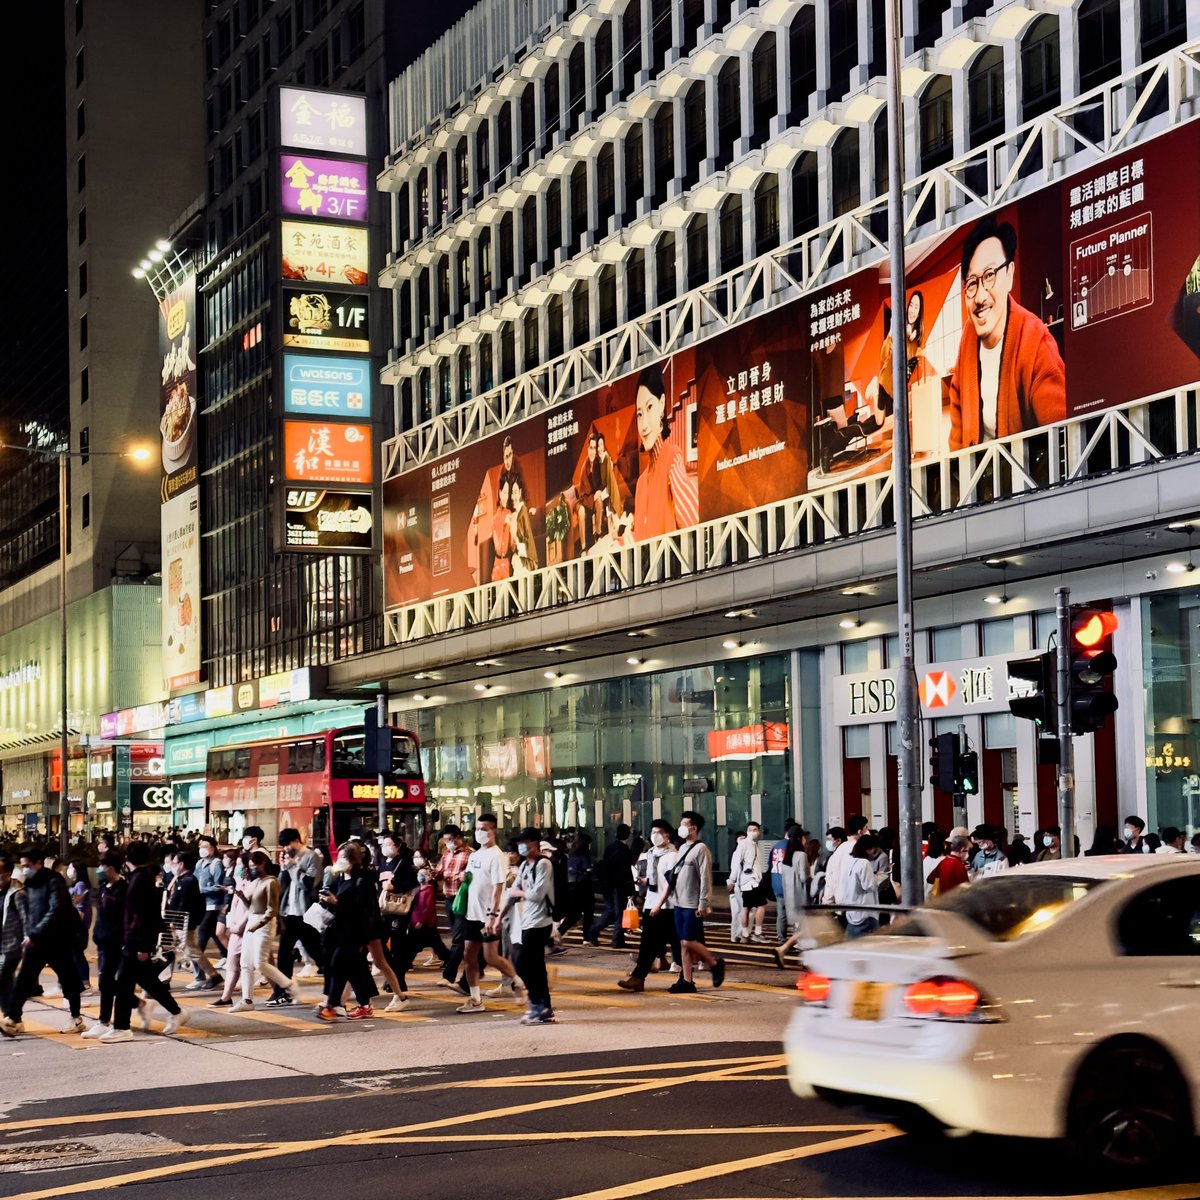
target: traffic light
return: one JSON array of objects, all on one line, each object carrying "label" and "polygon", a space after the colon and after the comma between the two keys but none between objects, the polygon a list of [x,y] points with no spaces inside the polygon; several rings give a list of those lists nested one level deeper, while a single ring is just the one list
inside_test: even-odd
[{"label": "traffic light", "polygon": [[1107,717],[1118,709],[1118,700],[1111,690],[1110,678],[1116,670],[1117,660],[1111,649],[1111,639],[1118,626],[1117,616],[1110,611],[1088,607],[1077,607],[1072,610],[1070,656],[1070,687],[1071,727],[1074,734],[1092,733],[1102,728]]},{"label": "traffic light", "polygon": [[951,794],[956,791],[956,761],[958,754],[958,735],[954,733],[945,733],[930,738],[931,757],[930,761],[931,771],[931,781],[938,790]]},{"label": "traffic light", "polygon": [[955,786],[954,790],[956,794],[971,795],[978,794],[979,789],[978,768],[978,757],[976,751],[964,751],[956,756],[955,771]]},{"label": "traffic light", "polygon": [[1055,652],[1049,651],[1028,658],[1009,661],[1007,668],[1009,680],[1019,680],[1031,686],[1021,695],[1012,697],[1009,701],[1010,712],[1017,717],[1033,721],[1042,735],[1055,735],[1058,729],[1057,716],[1057,677]]}]

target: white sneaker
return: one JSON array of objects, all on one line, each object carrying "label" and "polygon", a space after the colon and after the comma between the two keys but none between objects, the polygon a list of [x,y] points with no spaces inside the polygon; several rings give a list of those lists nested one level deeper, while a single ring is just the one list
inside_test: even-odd
[{"label": "white sneaker", "polygon": [[488,998],[500,998],[517,994],[517,988],[513,980],[504,977],[497,986],[484,993]]},{"label": "white sneaker", "polygon": [[[150,1008],[148,1003],[140,1000],[135,1014],[141,1025],[144,1032],[151,1032],[151,1023]],[[118,1039],[121,1040],[129,1040],[127,1039]]]},{"label": "white sneaker", "polygon": [[408,1004],[408,997],[397,995],[393,997],[383,1011],[387,1012],[397,1012],[404,1011]]},{"label": "white sneaker", "polygon": [[171,1035],[177,1032],[184,1025],[189,1021],[189,1015],[187,1011],[182,1009],[177,1014],[170,1014],[164,1028],[164,1035]]},{"label": "white sneaker", "polygon": [[680,964],[672,962],[669,968],[669,974],[679,974],[681,970]]},{"label": "white sneaker", "polygon": [[111,1030],[111,1026],[109,1025],[96,1022],[81,1035],[85,1040],[98,1040]]},{"label": "white sneaker", "polygon": [[438,961],[436,956],[431,953],[426,956],[426,958],[416,965],[420,968],[432,968]]},{"label": "white sneaker", "polygon": [[767,938],[763,935],[761,931],[757,931],[748,939],[751,943],[760,944],[764,944],[767,942]]},{"label": "white sneaker", "polygon": [[80,994],[82,996],[88,996],[96,993],[96,988],[90,984],[82,986]]},{"label": "white sneaker", "polygon": [[236,1013],[251,1010],[253,1009],[253,1002],[249,1000],[240,999],[233,1004],[229,1010],[232,1013]]},{"label": "white sneaker", "polygon": [[185,991],[196,991],[203,990],[206,985],[206,980],[194,980],[185,986]]},{"label": "white sneaker", "polygon": [[63,1031],[64,1034],[82,1034],[86,1032],[87,1026],[82,1017],[75,1017]]},{"label": "white sneaker", "polygon": [[458,985],[456,981],[445,979],[444,977],[437,980],[437,986],[449,989],[457,989]]},{"label": "white sneaker", "polygon": [[314,964],[304,964],[295,974],[294,978],[307,979],[319,978],[320,973]]},{"label": "white sneaker", "polygon": [[62,997],[63,994],[60,986],[56,985],[51,985],[50,987],[46,987],[43,992],[43,996],[47,998],[57,998]]},{"label": "white sneaker", "polygon": [[223,957],[214,962],[214,970],[221,971],[225,969],[227,965],[227,959]]},{"label": "white sneaker", "polygon": [[457,1008],[456,1012],[460,1014],[475,1014],[482,1013],[487,1011],[482,1001],[470,1000]]},{"label": "white sneaker", "polygon": [[98,1040],[104,1044],[109,1044],[132,1041],[134,1037],[132,1030],[128,1029],[122,1029],[120,1030],[113,1028],[104,1033]]}]

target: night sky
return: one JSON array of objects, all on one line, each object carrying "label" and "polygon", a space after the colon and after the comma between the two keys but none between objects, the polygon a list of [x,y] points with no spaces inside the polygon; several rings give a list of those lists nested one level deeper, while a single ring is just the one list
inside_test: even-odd
[{"label": "night sky", "polygon": [[10,54],[1,83],[10,146],[9,185],[2,190],[6,250],[0,261],[0,292],[4,297],[2,332],[0,336],[0,438],[11,434],[14,422],[30,417],[62,421],[67,413],[66,198],[63,5],[55,0],[41,0],[22,8],[23,34],[19,53]]}]

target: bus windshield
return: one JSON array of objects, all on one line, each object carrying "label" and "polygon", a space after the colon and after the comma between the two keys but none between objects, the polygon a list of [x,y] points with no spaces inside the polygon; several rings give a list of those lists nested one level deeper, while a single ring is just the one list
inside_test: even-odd
[{"label": "bus windshield", "polygon": [[[365,761],[365,738],[362,732],[341,733],[333,739],[333,751],[332,772],[334,778],[353,779],[371,778],[374,773],[367,768]],[[413,739],[401,731],[392,730],[392,762],[391,775],[401,779],[416,779],[421,777],[418,754]]]}]

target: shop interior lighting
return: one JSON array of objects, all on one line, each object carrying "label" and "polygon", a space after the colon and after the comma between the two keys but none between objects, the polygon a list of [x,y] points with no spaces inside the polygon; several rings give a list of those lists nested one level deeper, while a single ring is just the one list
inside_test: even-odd
[{"label": "shop interior lighting", "polygon": [[639,657],[631,656],[626,659],[626,663],[631,666],[639,666],[644,664],[645,660]]},{"label": "shop interior lighting", "polygon": [[983,597],[983,603],[991,605],[997,605],[1007,603],[1008,599],[1006,594],[1000,594],[992,593]]},{"label": "shop interior lighting", "polygon": [[160,238],[155,242],[155,247],[159,252],[164,253],[170,250],[171,244],[169,240]]},{"label": "shop interior lighting", "polygon": [[1196,569],[1193,561],[1192,544],[1192,528],[1188,523],[1185,527],[1188,538],[1188,557],[1186,562],[1181,562],[1177,560],[1167,563],[1165,569],[1172,574],[1190,573]]},{"label": "shop interior lighting", "polygon": [[985,560],[985,565],[993,567],[997,567],[1006,566],[1007,564],[1005,559],[998,557],[990,557]]},{"label": "shop interior lighting", "polygon": [[558,672],[552,671],[547,671],[544,673],[544,677],[548,680],[556,680],[560,677]]},{"label": "shop interior lighting", "polygon": [[418,693],[413,695],[413,701],[417,703],[423,703],[427,698],[425,695]]},{"label": "shop interior lighting", "polygon": [[757,614],[756,610],[752,608],[743,608],[741,609],[729,610],[724,613],[725,618],[730,619],[754,618]]},{"label": "shop interior lighting", "polygon": [[481,682],[474,685],[474,690],[477,692],[484,692],[488,691],[490,685]]},{"label": "shop interior lighting", "polygon": [[724,640],[722,643],[722,647],[728,650],[736,650],[742,648],[744,644],[740,639],[729,638]]},{"label": "shop interior lighting", "polygon": [[858,619],[851,617],[846,617],[840,620],[839,625],[840,628],[848,630],[858,628],[861,623]]}]

